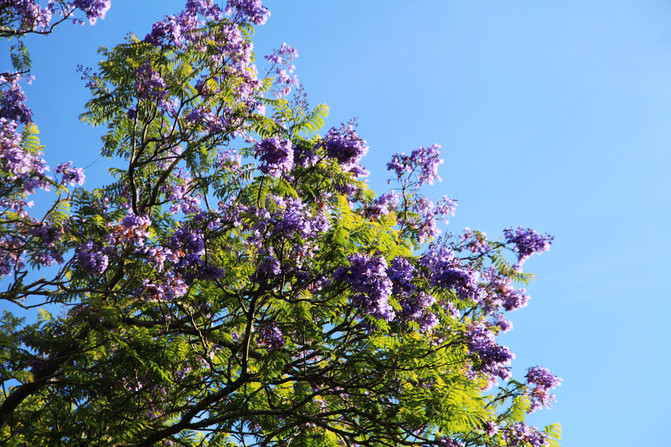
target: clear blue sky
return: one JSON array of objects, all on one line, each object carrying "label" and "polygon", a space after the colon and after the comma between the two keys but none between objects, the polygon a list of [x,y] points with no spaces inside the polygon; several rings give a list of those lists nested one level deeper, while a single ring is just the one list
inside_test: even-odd
[{"label": "clear blue sky", "polygon": [[[377,190],[385,189],[385,163],[392,153],[437,143],[444,147],[443,181],[429,190],[437,197],[446,194],[461,203],[450,227],[454,232],[468,226],[498,238],[505,227],[523,224],[557,236],[552,250],[527,262],[526,269],[538,276],[528,289],[532,297],[529,306],[510,315],[516,329],[502,340],[517,354],[514,371],[521,376],[528,365],[543,364],[565,380],[553,409],[534,413],[532,422],[539,425],[559,421],[564,425],[564,447],[670,447],[668,372],[671,366],[671,339],[669,335],[671,246],[671,4],[667,0],[519,1],[467,0],[369,1],[266,0],[273,16],[255,35],[259,55],[286,42],[298,48],[297,73],[314,105],[325,101],[331,109],[330,126],[358,116],[361,134],[369,143],[370,185]],[[153,21],[184,6],[182,0],[114,0],[107,18],[94,28],[63,25],[53,37],[29,40],[37,79],[28,92],[50,164],[72,159],[81,167],[97,160],[98,132],[76,121],[88,96],[75,70],[77,64],[95,66],[98,45],[113,46],[130,30],[143,37]],[[104,159],[87,169],[90,183],[103,181]]]}]

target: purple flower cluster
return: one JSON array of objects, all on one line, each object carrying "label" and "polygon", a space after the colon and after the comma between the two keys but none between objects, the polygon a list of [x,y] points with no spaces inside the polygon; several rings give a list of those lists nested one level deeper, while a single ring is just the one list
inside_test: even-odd
[{"label": "purple flower cluster", "polygon": [[156,271],[160,273],[164,271],[166,262],[169,261],[176,261],[177,259],[171,250],[166,247],[160,246],[145,246],[137,248],[136,253],[141,254],[146,260]]},{"label": "purple flower cluster", "polygon": [[515,249],[518,253],[518,265],[522,265],[526,259],[528,259],[533,253],[540,253],[548,251],[553,240],[552,236],[547,234],[543,235],[530,228],[524,229],[518,226],[518,229],[506,228],[504,231],[504,235],[506,243],[515,245]]},{"label": "purple flower cluster", "polygon": [[193,179],[179,167],[174,173],[171,185],[166,189],[168,198],[173,203],[168,210],[172,213],[176,213],[181,212],[187,214],[193,214],[201,212],[200,204],[201,202],[198,194],[194,192],[193,183]]},{"label": "purple flower cluster", "polygon": [[138,249],[144,247],[150,236],[147,228],[151,223],[150,217],[145,216],[135,216],[132,212],[123,218],[120,224],[109,224],[110,231],[105,237],[106,246],[110,248],[131,245]]},{"label": "purple flower cluster", "polygon": [[513,329],[513,323],[509,321],[504,318],[503,314],[498,314],[496,317],[496,326],[498,326],[501,330],[501,332],[508,332]]},{"label": "purple flower cluster", "polygon": [[513,286],[510,278],[502,277],[494,268],[489,268],[483,271],[483,279],[486,283],[486,294],[484,301],[486,305],[485,309],[487,313],[492,314],[501,308],[507,311],[512,311],[526,306],[529,299],[525,289],[520,289],[516,290]]},{"label": "purple flower cluster", "polygon": [[79,168],[72,168],[72,163],[73,162],[70,161],[57,165],[56,172],[58,174],[62,174],[61,184],[69,183],[73,186],[79,185],[83,185],[85,181],[85,175],[83,169]]},{"label": "purple flower cluster", "polygon": [[274,137],[264,140],[256,145],[256,155],[262,163],[259,169],[266,174],[278,178],[285,174],[289,173],[294,167],[294,154],[292,142],[290,140],[277,137]]},{"label": "purple flower cluster", "polygon": [[227,5],[226,14],[230,15],[233,21],[242,23],[248,21],[256,25],[262,25],[266,22],[270,15],[270,11],[262,5],[262,0],[228,0]]},{"label": "purple flower cluster", "polygon": [[189,284],[198,279],[220,278],[224,272],[219,268],[208,264],[203,258],[206,255],[204,234],[200,231],[189,227],[183,227],[176,230],[173,236],[168,239],[168,247],[172,252],[175,257],[176,261],[173,267],[176,273]]},{"label": "purple flower cluster", "polygon": [[107,11],[110,9],[111,4],[111,0],[73,0],[72,3],[75,7],[85,12],[90,24],[95,25],[98,19],[104,19]]},{"label": "purple flower cluster", "polygon": [[90,240],[77,249],[76,256],[80,267],[88,273],[98,275],[102,274],[107,268],[109,264],[109,257],[99,245]]},{"label": "purple flower cluster", "polygon": [[179,277],[170,274],[169,276],[163,277],[161,283],[156,283],[148,279],[143,280],[142,288],[140,292],[146,301],[153,301],[170,300],[184,296],[188,290],[187,284]]},{"label": "purple flower cluster", "polygon": [[[24,33],[34,31],[43,31],[48,28],[52,18],[54,10],[53,4],[50,2],[49,6],[45,8],[41,8],[38,2],[34,0],[3,0],[0,4],[0,10],[3,10],[3,19],[14,27],[18,33]],[[5,13],[9,17],[4,17]]]},{"label": "purple flower cluster", "polygon": [[459,246],[454,248],[459,251],[467,250],[475,254],[488,253],[493,249],[491,245],[488,241],[485,233],[478,231],[474,231],[469,228],[465,228],[459,239]]},{"label": "purple flower cluster", "polygon": [[511,377],[510,368],[511,361],[515,356],[507,347],[498,345],[496,342],[494,334],[485,324],[479,323],[472,325],[467,333],[468,345],[469,349],[479,357],[480,361],[479,370],[486,374],[492,380],[496,380],[496,377],[506,380]]},{"label": "purple flower cluster", "polygon": [[187,227],[183,227],[176,230],[173,236],[168,240],[168,247],[176,253],[181,253],[181,254],[200,257],[205,253],[205,242],[202,233],[199,231],[191,229]]},{"label": "purple flower cluster", "polygon": [[504,436],[507,446],[514,447],[542,447],[548,445],[548,434],[539,431],[532,427],[530,427],[523,422],[517,422],[506,428],[504,432]]},{"label": "purple flower cluster", "polygon": [[190,194],[190,187],[189,183],[184,185],[173,185],[168,199],[173,203],[169,209],[171,213],[181,212],[187,214],[197,213],[201,210],[199,206],[200,204],[200,199]]},{"label": "purple flower cluster", "polygon": [[26,153],[21,146],[21,137],[17,129],[18,125],[15,121],[11,121],[4,118],[0,118],[0,153],[2,156],[2,169],[10,174],[9,179],[12,180],[32,171],[34,167],[33,157]]},{"label": "purple flower cluster", "polygon": [[152,69],[149,62],[148,62],[134,72],[136,79],[134,86],[139,98],[151,101],[155,103],[160,107],[165,109],[169,107],[165,100],[168,93],[167,84],[160,74]]},{"label": "purple flower cluster", "polygon": [[187,120],[195,124],[203,125],[207,131],[213,134],[223,132],[228,127],[229,123],[224,117],[214,114],[209,108],[199,107],[191,111],[186,117]]},{"label": "purple flower cluster", "polygon": [[143,229],[150,225],[151,225],[151,219],[147,216],[138,216],[131,213],[126,216],[122,219],[121,224],[125,229],[132,230],[139,228]]},{"label": "purple flower cluster", "polygon": [[554,394],[550,394],[549,391],[554,388],[561,385],[562,379],[555,376],[547,369],[539,366],[535,366],[528,369],[526,376],[527,382],[529,387],[533,387],[530,392],[531,402],[531,406],[530,413],[544,406],[550,409],[551,403],[555,398]]},{"label": "purple flower cluster", "polygon": [[[37,0],[1,0],[0,9],[3,14],[3,24],[17,34],[24,34],[32,32],[49,32],[52,25],[52,19],[54,15],[70,17],[76,8],[85,13],[91,25],[95,24],[98,18],[104,19],[106,12],[110,9],[111,0],[83,0],[59,1],[49,0],[47,6],[42,8]],[[85,22],[75,18],[72,23],[76,24]]]},{"label": "purple flower cluster", "polygon": [[275,228],[275,233],[287,238],[297,235],[303,239],[312,239],[326,232],[330,227],[330,223],[326,215],[319,213],[314,217],[310,217],[308,208],[300,199],[294,198],[284,199],[280,198],[276,198],[276,203],[285,210],[276,214],[277,222]]},{"label": "purple flower cluster", "polygon": [[220,7],[219,7],[214,0],[187,0],[186,4],[185,9],[188,13],[193,15],[200,14],[208,20],[221,20],[224,14]]},{"label": "purple flower cluster", "polygon": [[352,173],[356,177],[362,177],[368,175],[368,171],[362,166],[359,163],[368,151],[367,143],[355,131],[354,124],[349,123],[346,127],[344,123],[339,129],[331,128],[320,144],[325,148],[328,157],[336,160],[344,171]]},{"label": "purple flower cluster", "polygon": [[24,92],[19,83],[22,78],[19,76],[14,76],[9,80],[0,75],[0,87],[3,87],[0,91],[0,117],[5,119],[23,124],[27,124],[32,122],[32,112],[26,104],[27,99]]},{"label": "purple flower cluster", "polygon": [[199,30],[203,27],[204,23],[199,17],[200,14],[208,20],[220,20],[223,16],[223,12],[219,6],[212,0],[188,0],[184,9],[179,15],[175,16],[172,15],[164,17],[164,19],[153,24],[151,32],[145,37],[145,41],[154,45],[171,46],[173,45],[179,48],[185,48],[188,44],[196,42],[201,36]]},{"label": "purple flower cluster", "polygon": [[39,239],[41,243],[38,248],[30,250],[30,258],[37,266],[47,266],[64,262],[63,256],[63,251],[60,244],[63,233],[63,228],[47,223],[40,223],[36,226],[30,227],[27,231],[27,233]]},{"label": "purple flower cluster", "polygon": [[522,289],[516,290],[508,289],[502,296],[503,303],[502,304],[503,308],[507,311],[515,310],[526,306],[529,298],[526,294],[526,290]]},{"label": "purple flower cluster", "polygon": [[273,323],[268,323],[261,326],[258,331],[257,338],[258,342],[266,346],[269,350],[273,351],[279,349],[280,349],[284,346],[285,342],[284,336],[280,329]]},{"label": "purple flower cluster", "polygon": [[413,321],[418,323],[421,331],[425,332],[437,325],[438,320],[434,313],[429,310],[436,300],[433,296],[422,291],[418,291],[412,280],[416,276],[414,267],[405,257],[396,257],[392,261],[387,270],[387,274],[393,285],[392,293],[398,299],[402,309],[400,317],[408,321]]},{"label": "purple flower cluster", "polygon": [[294,58],[298,56],[298,52],[292,47],[284,43],[283,43],[280,49],[274,50],[272,54],[264,56],[264,57],[273,64],[277,76],[276,81],[280,88],[276,96],[285,96],[289,94],[292,85],[298,87],[299,83],[296,76],[290,76],[296,68],[292,63]]},{"label": "purple flower cluster", "polygon": [[10,275],[14,269],[21,269],[25,267],[24,260],[20,255],[21,251],[18,247],[22,245],[21,241],[16,241],[14,237],[10,236],[0,238],[0,277]]},{"label": "purple flower cluster", "polygon": [[189,32],[191,28],[197,28],[200,24],[197,20],[195,25],[191,17],[183,14],[179,16],[166,16],[163,20],[155,22],[150,33],[146,35],[144,41],[156,46],[165,45],[165,46],[174,45],[181,49],[189,42]]},{"label": "purple flower cluster", "polygon": [[429,198],[421,197],[414,201],[411,206],[413,211],[419,214],[420,218],[417,226],[418,242],[422,243],[439,235],[440,231],[437,226],[438,221],[442,220],[448,224],[447,216],[453,216],[456,208],[456,200],[451,199],[445,196],[437,203],[433,203]]},{"label": "purple flower cluster", "polygon": [[399,179],[407,173],[411,176],[416,172],[417,178],[415,182],[417,187],[427,183],[432,185],[436,180],[441,181],[438,171],[438,166],[444,162],[440,157],[440,146],[435,144],[427,148],[421,147],[413,151],[410,156],[401,153],[393,155],[392,160],[387,165],[387,169],[395,172]]},{"label": "purple flower cluster", "polygon": [[433,285],[439,287],[446,289],[451,289],[455,291],[458,298],[462,300],[469,300],[479,301],[483,292],[479,283],[479,273],[464,266],[451,266],[445,265],[433,272],[431,279]]},{"label": "purple flower cluster", "polygon": [[495,422],[491,421],[485,421],[483,424],[482,428],[486,435],[490,437],[492,437],[496,435],[499,431],[499,427]]},{"label": "purple flower cluster", "polygon": [[390,321],[394,319],[395,312],[387,301],[392,292],[393,285],[387,274],[387,262],[382,256],[371,256],[364,253],[357,253],[347,257],[351,265],[347,268],[341,267],[334,272],[334,280],[344,282],[350,285],[355,293],[352,299],[353,304],[361,309],[366,314],[379,319]]},{"label": "purple flower cluster", "polygon": [[461,442],[453,439],[454,438],[447,437],[443,437],[438,440],[438,446],[441,447],[462,447],[465,445]]},{"label": "purple flower cluster", "polygon": [[8,120],[5,118],[0,118],[0,171],[4,171],[7,174],[5,178],[10,181],[15,182],[20,186],[22,193],[27,194],[32,194],[35,188],[40,188],[45,190],[49,190],[51,185],[44,173],[49,169],[44,160],[36,154],[27,152],[21,145],[21,136],[18,130],[18,126],[17,122]]},{"label": "purple flower cluster", "polygon": [[364,212],[365,216],[371,219],[378,219],[389,214],[398,207],[401,198],[400,194],[393,192],[383,194],[379,197],[373,200],[372,203],[364,208]]},{"label": "purple flower cluster", "polygon": [[441,245],[433,245],[420,261],[420,265],[424,266],[428,272],[428,276],[430,283],[433,287],[437,287],[454,290],[458,298],[462,300],[472,300],[476,302],[481,301],[485,293],[480,283],[480,276],[478,271],[472,269],[467,265],[463,265],[450,249]]}]

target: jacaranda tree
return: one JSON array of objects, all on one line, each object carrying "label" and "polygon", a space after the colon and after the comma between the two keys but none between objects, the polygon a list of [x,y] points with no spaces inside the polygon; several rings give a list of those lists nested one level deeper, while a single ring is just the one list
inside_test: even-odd
[{"label": "jacaranda tree", "polygon": [[[422,187],[438,179],[439,146],[421,147],[408,155],[396,154],[388,164],[392,189],[377,196],[361,179],[368,174],[361,162],[368,148],[352,122],[320,133],[328,107],[310,107],[292,75],[295,50],[285,44],[263,60],[267,76],[259,76],[252,49],[253,26],[263,24],[270,13],[256,0],[229,0],[224,7],[211,0],[188,0],[184,11],[153,24],[146,37],[131,36],[113,49],[103,49],[99,67],[83,71],[92,95],[82,120],[105,129],[101,150],[116,180],[101,189],[85,189],[83,170],[66,161],[49,172],[21,84],[29,77],[30,59],[21,38],[28,33],[49,34],[62,20],[103,19],[110,0],[51,1],[42,7],[37,0],[0,0],[0,37],[11,40],[13,68],[0,77],[0,268],[3,314],[0,324],[0,444],[10,446],[557,446],[558,425],[539,430],[524,423],[526,415],[554,400],[551,391],[561,381],[543,367],[530,367],[524,379],[510,377],[511,350],[497,343],[497,335],[511,328],[504,314],[527,304],[525,291],[514,286],[531,279],[520,267],[530,255],[548,250],[552,238],[530,229],[508,228],[497,241],[470,229],[460,235],[440,237],[437,223],[453,213],[455,203],[447,198],[435,203],[422,194]],[[29,213],[29,196],[38,189],[51,190],[51,201],[40,216]],[[43,308],[36,322],[17,317],[22,308]]]}]

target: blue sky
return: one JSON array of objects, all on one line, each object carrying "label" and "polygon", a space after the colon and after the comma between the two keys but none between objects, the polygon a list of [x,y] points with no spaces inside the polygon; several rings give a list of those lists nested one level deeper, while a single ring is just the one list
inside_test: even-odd
[{"label": "blue sky", "polygon": [[[369,143],[370,184],[377,192],[386,189],[385,163],[393,153],[437,143],[443,146],[442,182],[426,190],[436,198],[445,194],[460,201],[449,228],[456,232],[468,226],[498,239],[504,227],[521,225],[556,235],[552,250],[529,261],[524,269],[537,275],[528,289],[532,297],[529,306],[510,315],[516,328],[502,340],[517,354],[514,369],[519,377],[531,365],[543,364],[565,380],[553,409],[536,412],[531,421],[539,425],[560,421],[564,427],[563,446],[668,447],[671,443],[668,418],[670,394],[667,377],[671,361],[667,317],[671,310],[669,283],[671,240],[671,3],[661,0],[526,1],[512,0],[505,2],[477,0],[368,1],[266,0],[272,14],[268,24],[257,30],[255,43],[259,56],[286,42],[298,49],[297,73],[313,105],[327,102],[331,111],[328,126],[359,117],[359,132]],[[152,22],[183,7],[182,0],[113,0],[107,19],[92,28],[62,25],[54,36],[29,40],[36,80],[27,90],[50,165],[70,159],[87,168],[90,184],[103,181],[106,163],[98,159],[99,131],[77,122],[88,95],[75,69],[76,65],[96,66],[98,45],[113,46],[130,30],[144,37]]]}]

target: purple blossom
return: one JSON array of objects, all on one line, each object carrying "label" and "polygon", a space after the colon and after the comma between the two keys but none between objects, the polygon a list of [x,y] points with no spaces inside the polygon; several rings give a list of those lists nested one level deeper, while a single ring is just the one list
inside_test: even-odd
[{"label": "purple blossom", "polygon": [[315,217],[311,217],[310,212],[306,205],[299,198],[279,199],[278,203],[284,210],[277,213],[276,212],[274,218],[278,220],[275,229],[275,234],[291,237],[293,235],[297,235],[304,239],[312,239],[326,232],[330,227],[330,223],[328,217],[322,213],[317,213]]},{"label": "purple blossom", "polygon": [[478,271],[472,269],[467,266],[461,264],[461,262],[448,247],[440,245],[435,246],[431,246],[427,254],[420,260],[420,264],[428,269],[428,274],[430,283],[433,287],[437,287],[454,290],[458,298],[462,300],[469,300],[480,301],[483,297],[485,292],[480,284]]},{"label": "purple blossom", "polygon": [[417,174],[417,178],[415,182],[418,187],[426,183],[433,185],[436,180],[442,181],[438,174],[438,166],[444,162],[440,157],[439,145],[435,144],[427,148],[421,147],[414,151],[408,156],[402,153],[393,155],[391,162],[387,163],[387,169],[395,172],[399,179],[406,174]]},{"label": "purple blossom", "polygon": [[510,311],[518,309],[526,306],[529,298],[527,294],[525,289],[514,290],[510,289],[502,296],[502,306],[506,311]]},{"label": "purple blossom", "polygon": [[461,252],[464,248],[474,254],[487,253],[491,251],[492,247],[487,240],[486,233],[478,231],[474,231],[469,228],[465,228],[464,231],[459,238],[460,244],[457,250]]},{"label": "purple blossom", "polygon": [[63,232],[62,228],[45,223],[34,227],[29,228],[28,233],[33,236],[38,237],[42,242],[48,246],[52,246],[58,242],[59,242]]},{"label": "purple blossom", "polygon": [[353,304],[361,309],[368,315],[390,321],[394,319],[395,313],[389,304],[388,299],[392,292],[393,285],[387,274],[387,262],[382,256],[371,256],[364,253],[357,253],[347,257],[351,265],[347,268],[341,267],[334,272],[334,280],[348,283],[355,293],[352,300]]},{"label": "purple blossom", "polygon": [[10,237],[2,237],[0,240],[0,277],[10,275],[14,269],[21,269],[25,267],[24,261],[20,254],[20,250],[17,249],[15,241]]},{"label": "purple blossom", "polygon": [[185,281],[181,278],[173,276],[167,277],[162,285],[164,291],[164,295],[166,299],[173,299],[182,297],[186,295],[188,291],[188,287]]},{"label": "purple blossom", "polygon": [[453,439],[449,437],[443,437],[438,440],[438,446],[441,447],[462,447],[465,445],[461,442]]},{"label": "purple blossom", "polygon": [[0,9],[6,8],[11,10],[15,13],[9,16],[18,22],[15,26],[17,26],[17,31],[23,33],[33,31],[43,31],[47,29],[52,18],[52,7],[42,8],[35,0],[4,0],[0,2]]},{"label": "purple blossom", "polygon": [[279,328],[273,323],[265,323],[259,328],[257,338],[258,342],[264,345],[271,351],[275,350],[280,349],[284,346],[285,342],[283,334]]},{"label": "purple blossom", "polygon": [[273,137],[264,140],[256,145],[256,154],[262,163],[259,169],[263,172],[274,177],[280,177],[293,169],[294,163],[294,154],[292,142],[286,139],[282,139],[278,137]]},{"label": "purple blossom", "polygon": [[196,230],[191,229],[187,227],[183,227],[176,230],[174,235],[168,239],[168,247],[175,252],[179,252],[193,254],[199,256],[203,255],[205,252],[205,242],[202,233]]},{"label": "purple blossom", "polygon": [[85,181],[85,175],[83,169],[79,168],[72,168],[72,163],[73,162],[70,161],[57,165],[56,172],[58,174],[62,174],[61,184],[69,183],[73,186],[79,185],[83,185]]},{"label": "purple blossom", "polygon": [[106,244],[110,247],[132,244],[138,250],[144,247],[150,236],[147,228],[151,223],[149,216],[136,216],[132,212],[122,219],[121,223],[116,223],[108,224],[111,230],[105,237]]},{"label": "purple blossom", "polygon": [[554,238],[548,234],[543,235],[530,228],[524,229],[518,226],[516,230],[507,227],[504,231],[504,235],[506,243],[515,245],[514,249],[518,254],[518,264],[521,265],[534,253],[541,253],[550,249],[550,246]]},{"label": "purple blossom", "polygon": [[3,169],[13,175],[9,179],[14,179],[18,177],[29,173],[34,168],[34,161],[32,156],[24,151],[21,145],[21,137],[18,131],[18,126],[17,122],[9,120],[5,118],[0,118],[0,155],[2,155],[2,160],[1,164]]},{"label": "purple blossom", "polygon": [[218,133],[224,131],[227,127],[229,123],[226,119],[213,113],[209,108],[198,107],[190,112],[185,118],[191,122],[204,125],[210,133]]},{"label": "purple blossom", "polygon": [[81,268],[91,274],[95,274],[100,275],[106,270],[109,264],[109,258],[102,250],[100,246],[90,240],[79,247],[76,254],[77,260]]},{"label": "purple blossom", "polygon": [[296,76],[290,76],[290,74],[294,72],[295,67],[292,63],[293,59],[298,56],[298,52],[293,48],[285,43],[283,43],[280,49],[276,49],[269,55],[263,56],[274,65],[276,76],[277,74],[276,82],[280,88],[279,92],[277,92],[277,96],[286,96],[290,91],[292,86],[298,87],[299,83]]},{"label": "purple blossom", "polygon": [[221,278],[224,274],[223,270],[215,266],[208,264],[204,258],[205,253],[205,240],[202,231],[187,227],[182,227],[175,231],[174,235],[168,239],[168,247],[175,256],[176,261],[173,267],[175,272],[181,276],[189,285],[196,279],[208,279]]},{"label": "purple blossom", "polygon": [[73,0],[72,4],[76,7],[85,12],[89,21],[90,25],[95,25],[98,19],[104,19],[107,11],[110,9],[111,4],[111,0]]},{"label": "purple blossom", "polygon": [[150,225],[151,225],[151,219],[147,216],[137,216],[131,213],[122,219],[121,223],[125,229],[134,229],[139,228],[143,229]]},{"label": "purple blossom", "polygon": [[530,392],[531,402],[531,406],[530,413],[543,406],[550,408],[552,402],[555,398],[554,394],[550,394],[549,391],[554,388],[561,385],[562,379],[555,376],[547,369],[539,366],[535,366],[528,369],[526,376],[528,386],[532,388]]},{"label": "purple blossom", "polygon": [[274,251],[271,246],[268,250],[260,250],[259,254],[261,261],[259,262],[255,276],[256,279],[267,277],[273,277],[279,275],[281,271],[281,265],[280,261],[276,257]]},{"label": "purple blossom", "polygon": [[185,11],[191,14],[200,14],[204,16],[207,20],[222,20],[224,13],[218,5],[212,0],[188,0],[185,7]]},{"label": "purple blossom", "polygon": [[483,280],[487,283],[485,291],[486,295],[484,298],[486,305],[485,309],[487,313],[492,314],[501,307],[507,311],[512,311],[527,305],[529,298],[526,294],[526,289],[515,290],[512,284],[512,279],[501,276],[495,268],[489,268],[483,271]]},{"label": "purple blossom", "polygon": [[396,257],[392,261],[387,270],[388,277],[392,281],[393,287],[392,292],[401,305],[401,317],[408,321],[413,321],[419,324],[420,330],[424,332],[429,330],[435,326],[438,322],[437,316],[429,309],[434,304],[435,300],[433,296],[422,291],[418,291],[412,281],[415,276],[415,268],[405,257]]},{"label": "purple blossom", "polygon": [[139,98],[155,102],[160,107],[167,108],[171,107],[166,103],[165,99],[168,93],[167,84],[160,74],[152,69],[149,62],[148,62],[135,71],[136,80],[134,86]]},{"label": "purple blossom", "polygon": [[168,199],[173,203],[169,209],[170,213],[176,213],[181,211],[182,213],[191,214],[200,212],[200,198],[194,193],[193,182],[192,178],[180,168],[175,171],[175,178],[172,185],[167,188],[168,193]]},{"label": "purple blossom", "polygon": [[507,379],[511,377],[510,369],[509,368],[514,355],[507,347],[498,345],[492,332],[485,324],[472,324],[467,333],[468,341],[467,343],[470,350],[477,355],[480,360],[479,370],[485,373],[491,378],[498,377],[502,379]]},{"label": "purple blossom", "polygon": [[32,153],[25,151],[21,144],[21,138],[18,128],[18,122],[0,117],[0,170],[5,172],[5,180],[16,182],[22,193],[27,194],[32,194],[35,188],[50,189],[51,183],[44,173],[49,169],[45,161],[41,158],[39,153]]},{"label": "purple blossom", "polygon": [[502,314],[498,314],[497,317],[496,325],[500,328],[503,333],[508,332],[513,329],[513,323],[505,319]]},{"label": "purple blossom", "polygon": [[263,57],[275,65],[285,64],[292,61],[296,57],[298,57],[298,52],[294,48],[290,46],[285,43],[278,49],[276,49],[270,54]]},{"label": "purple blossom", "polygon": [[386,193],[377,198],[369,205],[365,207],[364,212],[365,216],[371,219],[378,219],[388,214],[398,206],[400,201],[401,195],[395,192]]},{"label": "purple blossom", "polygon": [[417,225],[417,236],[420,244],[439,235],[440,231],[437,226],[438,221],[442,220],[446,223],[448,223],[446,216],[454,215],[456,207],[456,201],[445,196],[437,204],[425,197],[421,197],[410,205],[412,210],[419,214],[420,219]]},{"label": "purple blossom", "polygon": [[478,301],[481,296],[482,292],[479,282],[479,273],[464,266],[441,266],[445,267],[432,273],[431,280],[433,285],[439,287],[446,289],[451,289],[455,291],[458,298],[463,300],[470,299]]},{"label": "purple blossom", "polygon": [[160,246],[151,247],[149,246],[138,247],[136,252],[144,256],[148,263],[158,272],[164,272],[165,264],[168,261],[176,262],[178,259],[173,252],[169,248]]},{"label": "purple blossom", "polygon": [[235,22],[245,22],[249,21],[256,25],[262,25],[266,22],[270,15],[270,11],[265,7],[262,4],[261,0],[228,0],[226,10],[226,14],[230,15]]},{"label": "purple blossom", "polygon": [[392,260],[387,270],[387,274],[393,285],[393,294],[398,297],[405,297],[415,292],[416,288],[412,281],[415,276],[415,267],[411,264],[407,258],[399,256]]},{"label": "purple blossom", "polygon": [[5,90],[0,90],[0,117],[11,121],[15,121],[24,124],[32,123],[32,112],[25,103],[27,99],[23,91],[18,82],[21,78],[17,76],[10,81],[5,81],[0,76],[0,85],[4,87],[8,86],[9,88]]},{"label": "purple blossom", "polygon": [[163,20],[155,22],[152,26],[151,33],[147,34],[144,41],[156,46],[161,45],[174,45],[180,48],[184,46],[185,42],[184,35],[184,31],[189,31],[183,29],[184,22],[181,17],[170,16],[165,16]]},{"label": "purple blossom", "polygon": [[447,302],[442,303],[443,306],[447,311],[452,318],[457,319],[461,318],[461,313],[454,303],[450,301],[445,301]]},{"label": "purple blossom", "polygon": [[368,151],[367,143],[356,133],[353,122],[346,126],[343,124],[339,129],[331,128],[324,139],[320,144],[325,148],[327,157],[337,160],[344,172],[350,172],[359,177],[369,174],[359,163]]},{"label": "purple blossom", "polygon": [[499,431],[499,427],[495,422],[491,421],[487,421],[483,423],[483,427],[482,427],[484,431],[487,436],[492,437],[496,435]]},{"label": "purple blossom", "polygon": [[517,422],[506,428],[504,432],[504,436],[507,446],[514,447],[542,447],[548,445],[548,436],[545,432],[540,432],[532,427],[527,426],[524,422]]}]

